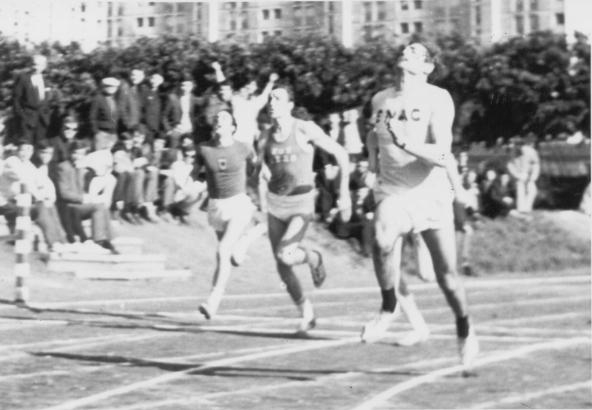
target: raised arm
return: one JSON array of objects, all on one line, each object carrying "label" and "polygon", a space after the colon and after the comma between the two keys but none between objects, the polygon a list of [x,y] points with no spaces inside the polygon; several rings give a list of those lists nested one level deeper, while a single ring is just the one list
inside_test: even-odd
[{"label": "raised arm", "polygon": [[215,76],[216,80],[217,83],[221,83],[225,81],[227,79],[226,78],[222,70],[221,66],[219,62],[215,61],[211,65],[215,72]]},{"label": "raised arm", "polygon": [[262,109],[269,100],[269,96],[272,90],[275,83],[279,77],[276,73],[272,73],[269,77],[268,81],[265,87],[262,92],[251,100],[256,107],[258,111]]}]

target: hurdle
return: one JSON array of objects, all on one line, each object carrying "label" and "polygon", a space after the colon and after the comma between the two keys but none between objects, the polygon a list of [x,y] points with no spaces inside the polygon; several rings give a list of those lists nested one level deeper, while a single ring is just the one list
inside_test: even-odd
[{"label": "hurdle", "polygon": [[15,248],[15,266],[14,270],[15,278],[15,303],[26,304],[29,299],[29,290],[27,286],[27,279],[30,275],[30,269],[29,256],[32,246],[32,225],[30,213],[30,209],[32,204],[32,197],[24,183],[20,183],[20,194],[16,195],[17,214],[15,230],[16,235]]}]

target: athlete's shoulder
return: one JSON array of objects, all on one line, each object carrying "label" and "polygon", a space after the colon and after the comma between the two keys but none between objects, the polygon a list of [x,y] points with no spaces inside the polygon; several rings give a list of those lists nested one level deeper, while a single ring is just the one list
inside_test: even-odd
[{"label": "athlete's shoulder", "polygon": [[437,99],[439,102],[444,101],[452,101],[452,99],[451,95],[448,90],[445,89],[435,85],[427,83],[425,88],[430,97],[433,98]]},{"label": "athlete's shoulder", "polygon": [[386,99],[392,97],[394,92],[394,88],[393,87],[389,87],[381,90],[376,93],[372,98],[372,105],[375,106]]}]

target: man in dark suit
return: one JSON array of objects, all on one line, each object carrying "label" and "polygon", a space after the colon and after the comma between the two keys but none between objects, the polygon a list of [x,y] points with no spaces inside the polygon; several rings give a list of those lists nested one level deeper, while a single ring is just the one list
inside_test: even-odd
[{"label": "man in dark suit", "polygon": [[36,146],[38,142],[46,139],[51,124],[52,116],[52,111],[56,108],[59,97],[56,91],[48,87],[42,74],[47,66],[47,60],[45,56],[41,55],[34,55],[31,71],[18,76],[15,82],[13,93],[13,102],[14,116],[16,132],[19,137],[30,141]]},{"label": "man in dark suit", "polygon": [[184,77],[181,82],[178,89],[168,94],[166,101],[162,118],[163,129],[168,139],[169,148],[178,148],[178,144],[181,138],[188,135],[194,140],[200,113],[205,101],[203,97],[198,97],[193,94],[194,84],[190,77]]},{"label": "man in dark suit", "polygon": [[89,120],[92,134],[95,139],[100,130],[109,137],[111,143],[114,144],[117,139],[117,133],[120,129],[121,125],[125,121],[115,95],[121,82],[114,77],[106,77],[101,82],[101,92],[92,99],[90,107]]},{"label": "man in dark suit", "polygon": [[58,199],[57,203],[69,243],[74,241],[74,235],[78,235],[82,243],[88,239],[82,225],[82,221],[90,218],[92,222],[92,235],[94,242],[114,253],[118,253],[111,242],[112,236],[109,210],[100,200],[85,192],[85,182],[88,170],[84,167],[84,159],[88,149],[86,142],[81,140],[70,143],[70,159],[59,164],[57,171],[57,180],[54,182],[56,186]]},{"label": "man in dark suit", "polygon": [[149,77],[150,89],[143,95],[142,106],[142,113],[140,122],[146,127],[146,142],[152,144],[155,138],[159,136],[162,129],[162,117],[163,105],[160,87],[163,82],[163,78],[159,73],[154,73]]},{"label": "man in dark suit", "polygon": [[144,99],[148,89],[144,82],[145,76],[143,70],[136,68],[131,70],[129,77],[129,82],[125,81],[122,81],[118,91],[118,102],[125,121],[124,125],[126,131],[131,131],[136,128],[140,123],[142,111],[142,102]]}]

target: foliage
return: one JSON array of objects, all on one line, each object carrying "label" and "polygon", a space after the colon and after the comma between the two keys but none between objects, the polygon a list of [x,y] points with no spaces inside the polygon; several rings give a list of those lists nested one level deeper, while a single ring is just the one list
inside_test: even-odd
[{"label": "foliage", "polygon": [[[365,104],[376,91],[393,83],[397,78],[396,58],[402,46],[382,39],[375,39],[352,49],[346,49],[334,38],[313,36],[273,37],[260,44],[243,45],[231,42],[209,43],[197,37],[182,37],[164,36],[157,38],[141,38],[127,48],[102,47],[88,54],[83,53],[78,45],[40,44],[37,50],[49,56],[48,80],[62,90],[66,105],[78,107],[96,90],[96,82],[106,75],[124,76],[133,66],[162,73],[165,79],[165,86],[172,86],[187,71],[197,80],[197,91],[201,93],[213,84],[211,61],[220,61],[228,78],[235,84],[252,77],[263,85],[270,73],[275,71],[294,87],[297,104],[317,116]],[[467,141],[493,141],[500,136],[507,138],[532,131],[541,136],[579,128],[589,134],[590,100],[590,45],[584,36],[578,35],[576,44],[569,48],[563,36],[546,32],[540,32],[482,49],[460,35],[449,35],[435,40],[441,51],[441,68],[431,80],[449,90],[457,106],[456,132]],[[8,108],[14,73],[27,67],[31,52],[14,41],[0,36],[0,110]]]}]

